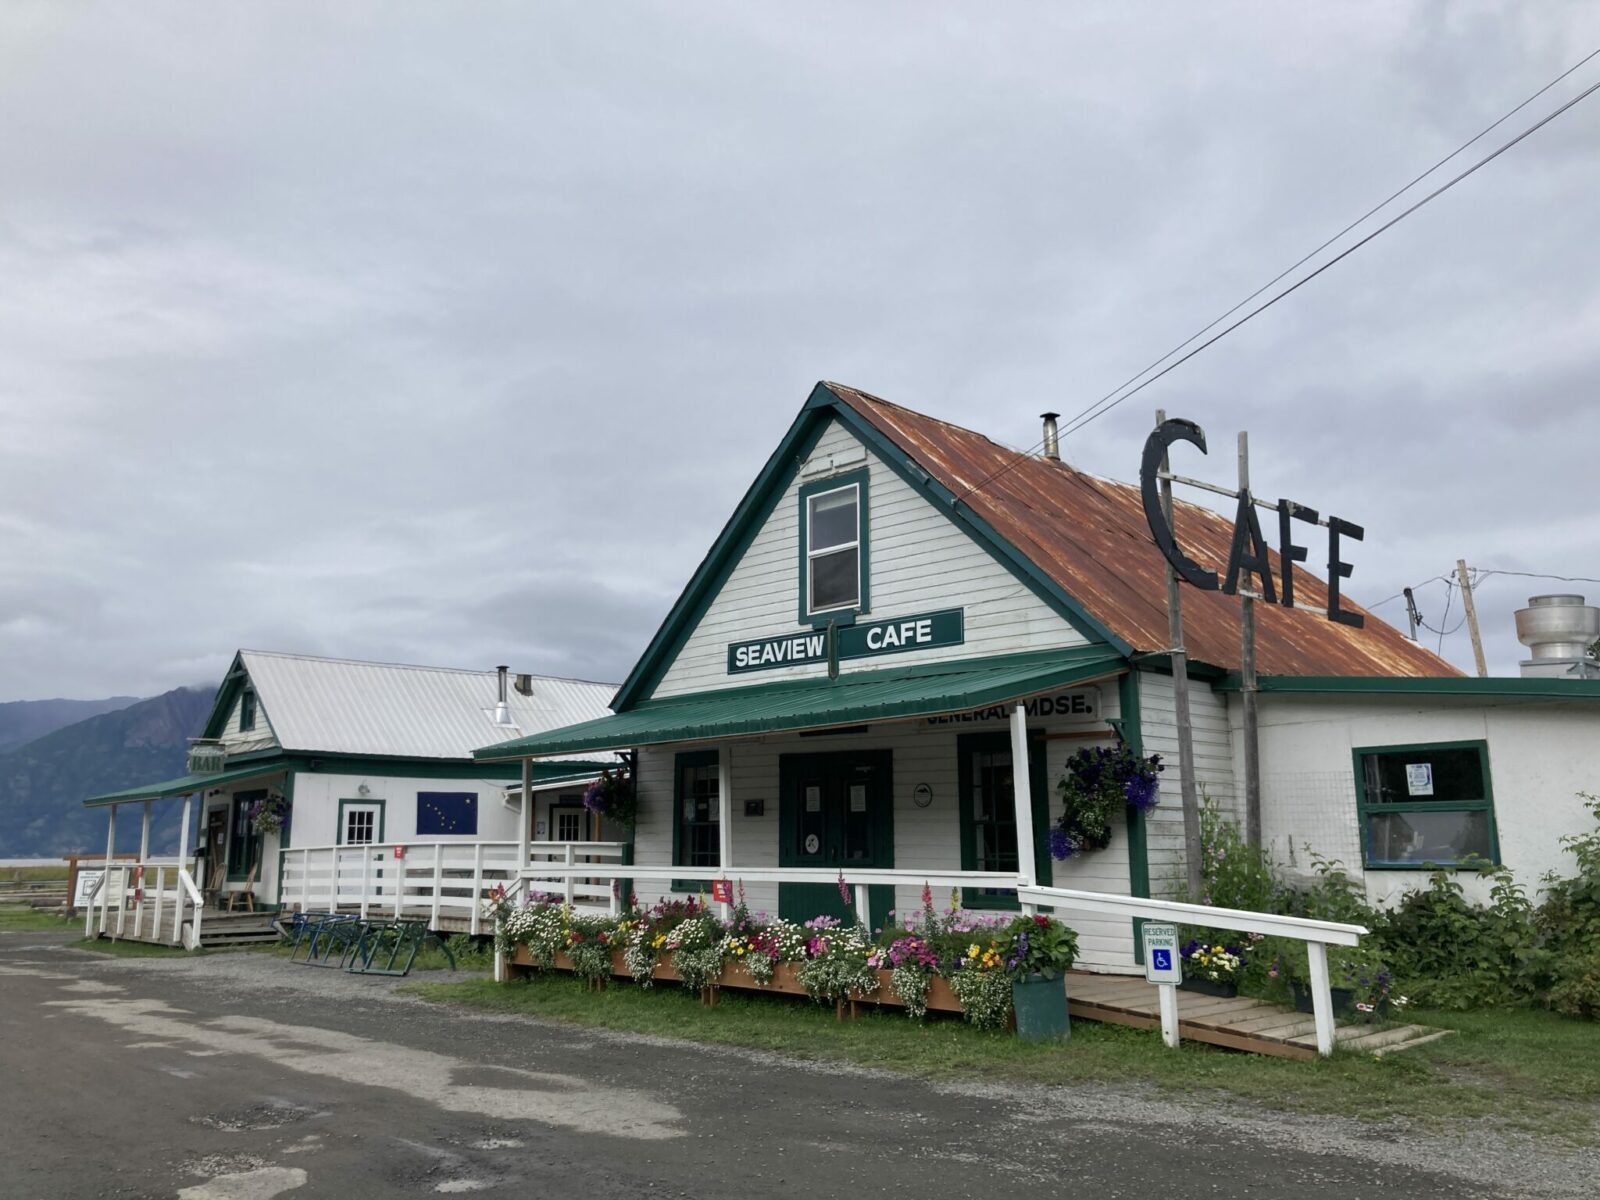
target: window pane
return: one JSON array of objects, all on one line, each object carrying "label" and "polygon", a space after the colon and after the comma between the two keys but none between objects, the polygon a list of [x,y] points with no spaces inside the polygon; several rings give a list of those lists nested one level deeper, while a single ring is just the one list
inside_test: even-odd
[{"label": "window pane", "polygon": [[858,540],[857,497],[856,488],[850,487],[810,498],[808,524],[809,549],[813,551],[854,543]]},{"label": "window pane", "polygon": [[1436,810],[1368,814],[1368,860],[1377,863],[1432,863],[1442,865],[1458,862],[1470,856],[1488,859],[1492,858],[1488,814],[1485,810],[1454,811]]},{"label": "window pane", "polygon": [[857,577],[858,552],[855,548],[819,556],[810,560],[811,580],[811,608],[817,610],[853,604],[860,598]]},{"label": "window pane", "polygon": [[1363,755],[1367,804],[1422,802],[1453,803],[1487,798],[1482,761],[1477,748],[1423,748]]}]

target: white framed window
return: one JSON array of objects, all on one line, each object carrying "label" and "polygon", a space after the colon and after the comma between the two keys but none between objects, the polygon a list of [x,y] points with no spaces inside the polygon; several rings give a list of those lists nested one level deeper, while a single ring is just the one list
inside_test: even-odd
[{"label": "white framed window", "polygon": [[555,835],[554,840],[562,842],[574,842],[583,840],[582,829],[582,810],[563,807],[558,807],[553,810]]},{"label": "white framed window", "polygon": [[858,481],[810,493],[804,497],[806,609],[810,614],[862,606],[862,487]]},{"label": "white framed window", "polygon": [[339,812],[338,844],[343,845],[373,845],[383,840],[383,804],[341,800]]}]

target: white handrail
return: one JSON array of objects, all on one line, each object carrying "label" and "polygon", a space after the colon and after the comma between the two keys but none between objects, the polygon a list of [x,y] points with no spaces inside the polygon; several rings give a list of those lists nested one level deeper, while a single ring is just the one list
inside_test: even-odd
[{"label": "white handrail", "polygon": [[[179,866],[179,880],[193,907],[193,917],[187,937],[183,938],[183,944],[190,950],[198,949],[201,944],[201,929],[204,909],[203,896],[186,867]],[[175,926],[180,931],[183,905],[180,899],[175,916]]]},{"label": "white handrail", "polygon": [[95,935],[94,922],[94,902],[107,878],[107,872],[103,871],[88,888],[85,898],[85,939]]}]

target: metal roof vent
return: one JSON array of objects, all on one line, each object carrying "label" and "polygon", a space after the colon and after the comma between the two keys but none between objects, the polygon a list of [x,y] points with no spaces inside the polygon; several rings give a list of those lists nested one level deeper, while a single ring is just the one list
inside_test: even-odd
[{"label": "metal roof vent", "polygon": [[509,669],[508,665],[501,665],[497,667],[498,679],[498,697],[494,720],[497,725],[509,726],[513,724],[509,712],[507,688],[508,674]]},{"label": "metal roof vent", "polygon": [[1060,414],[1053,412],[1045,412],[1040,415],[1043,422],[1043,457],[1055,461],[1060,461],[1057,419]]},{"label": "metal roof vent", "polygon": [[1552,594],[1531,597],[1527,607],[1514,613],[1518,640],[1530,648],[1532,657],[1520,664],[1522,677],[1559,677],[1600,678],[1600,664],[1588,656],[1588,650],[1600,637],[1600,608],[1586,605],[1581,594]]}]

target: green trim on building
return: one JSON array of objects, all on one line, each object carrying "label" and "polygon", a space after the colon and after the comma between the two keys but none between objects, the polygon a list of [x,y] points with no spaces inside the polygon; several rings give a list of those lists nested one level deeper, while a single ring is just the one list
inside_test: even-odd
[{"label": "green trim on building", "polygon": [[1117,673],[1125,668],[1124,660],[1100,645],[848,673],[836,678],[785,680],[643,702],[629,711],[481,749],[476,754],[491,759],[625,749],[682,742],[706,742],[767,733],[838,727],[980,709]]},{"label": "green trim on building", "polygon": [[[869,507],[870,469],[860,468],[802,485],[798,490],[798,623],[825,627],[830,622],[870,612]],[[857,541],[858,597],[856,604],[812,611],[810,605],[808,537],[809,525],[809,500],[813,497],[851,486],[857,487]]]},{"label": "green trim on building", "polygon": [[[1118,731],[1124,742],[1134,754],[1142,756],[1144,752],[1140,687],[1137,669],[1130,669],[1119,681],[1119,711]],[[1129,887],[1131,895],[1147,898],[1151,895],[1146,821],[1144,813],[1130,807],[1127,811],[1127,833],[1129,845]],[[1141,931],[1145,919],[1133,918],[1133,945],[1135,961],[1142,966],[1144,960]]]},{"label": "green trim on building", "polygon": [[[682,832],[684,796],[683,779],[685,770],[720,765],[720,752],[716,750],[683,751],[674,756],[672,824],[672,852],[671,865],[676,866],[693,866],[683,862]],[[677,892],[710,892],[710,879],[673,878],[670,882],[670,890]]]},{"label": "green trim on building", "polygon": [[[1271,675],[1258,677],[1259,692],[1293,694],[1431,696],[1447,697],[1600,700],[1600,680],[1496,677],[1304,676]],[[1237,672],[1231,672],[1214,687],[1219,692],[1239,691],[1240,678]]]},{"label": "green trim on building", "polygon": [[[1478,870],[1473,862],[1434,861],[1409,863],[1371,861],[1367,819],[1370,814],[1417,812],[1447,812],[1486,811],[1491,861],[1496,867],[1502,864],[1494,806],[1493,789],[1487,740],[1470,739],[1355,747],[1351,748],[1357,803],[1358,829],[1364,870],[1430,872],[1440,869]],[[1433,800],[1368,803],[1363,757],[1378,754],[1439,751],[1452,749],[1472,749],[1478,752],[1484,797],[1467,800]]]},{"label": "green trim on building", "polygon": [[83,802],[85,806],[94,807],[148,800],[174,798],[188,794],[201,794],[212,788],[235,782],[268,776],[290,768],[289,764],[281,761],[275,755],[269,759],[216,773],[184,775],[171,780],[139,786],[90,798]]}]

